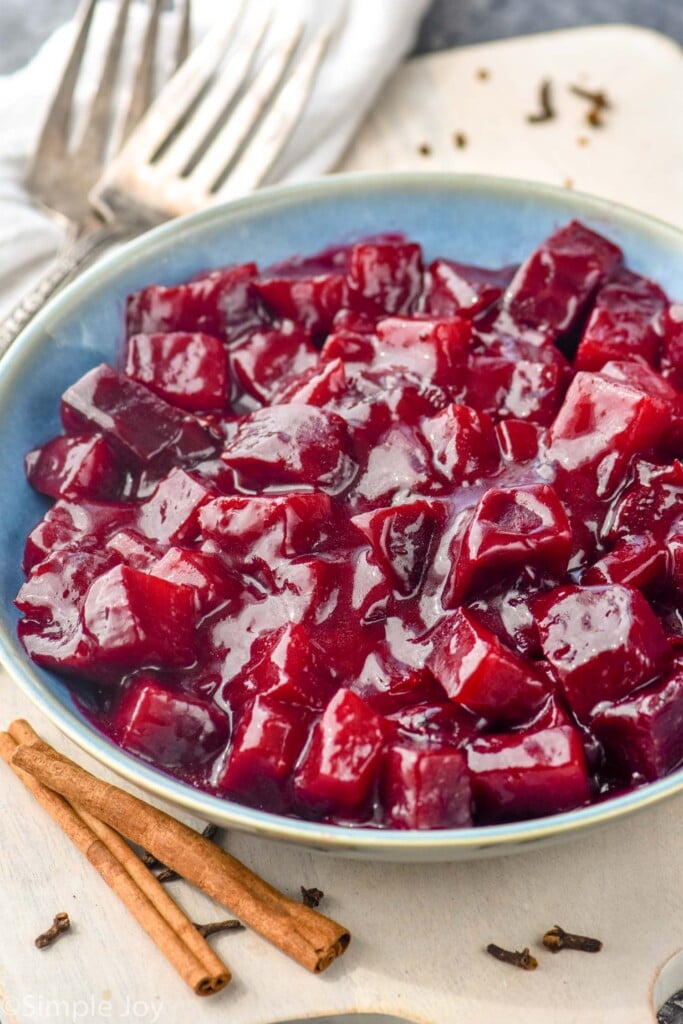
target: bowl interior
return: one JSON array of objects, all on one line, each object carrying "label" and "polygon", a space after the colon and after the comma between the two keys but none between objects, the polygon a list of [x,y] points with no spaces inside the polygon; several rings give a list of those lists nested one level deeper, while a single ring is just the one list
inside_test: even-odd
[{"label": "bowl interior", "polygon": [[683,296],[683,234],[651,219],[599,200],[528,183],[447,175],[339,176],[311,184],[266,191],[241,201],[165,225],[123,248],[87,272],[43,309],[0,365],[0,492],[2,504],[0,527],[0,655],[13,676],[52,719],[76,742],[121,774],[165,798],[222,824],[341,853],[401,859],[438,859],[503,852],[613,818],[683,788],[683,772],[608,803],[536,821],[480,829],[414,833],[323,826],[255,811],[193,790],[120,751],[91,727],[75,706],[62,679],[37,668],[27,658],[14,635],[18,614],[12,602],[22,581],[20,558],[25,538],[49,504],[26,484],[23,469],[24,453],[59,432],[59,396],[70,383],[100,361],[117,362],[122,344],[125,295],[149,283],[174,284],[208,268],[252,260],[264,266],[295,254],[310,254],[324,247],[380,232],[399,231],[421,243],[429,260],[437,255],[492,267],[521,260],[552,230],[576,216],[623,247],[629,267],[655,279],[673,296]]}]

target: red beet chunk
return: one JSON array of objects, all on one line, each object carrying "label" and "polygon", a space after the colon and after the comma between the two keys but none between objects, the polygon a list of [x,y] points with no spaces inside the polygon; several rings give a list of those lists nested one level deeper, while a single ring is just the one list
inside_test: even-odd
[{"label": "red beet chunk", "polygon": [[256,282],[253,286],[269,311],[280,319],[288,319],[317,337],[324,336],[330,329],[337,311],[345,304],[347,285],[344,268],[334,269],[312,260],[303,262],[290,268],[288,272],[278,273]]},{"label": "red beet chunk", "polygon": [[129,296],[126,311],[128,337],[139,333],[176,332],[201,332],[226,340],[231,340],[247,328],[258,323],[257,298],[252,286],[258,270],[253,262],[212,272],[184,284],[168,287],[153,285]]},{"label": "red beet chunk", "polygon": [[217,787],[225,794],[235,793],[249,795],[261,801],[282,803],[282,788],[291,774],[308,734],[309,719],[299,706],[290,706],[263,696],[258,696],[243,709],[234,733],[227,759],[218,772]]},{"label": "red beet chunk", "polygon": [[568,391],[563,405],[547,435],[547,457],[558,463],[564,471],[587,473],[595,483],[598,497],[608,497],[621,481],[628,463],[635,454],[647,450],[665,435],[670,423],[671,410],[661,397],[648,394],[632,385],[599,375],[580,372],[575,377]]},{"label": "red beet chunk", "polygon": [[380,762],[384,738],[383,721],[357,695],[346,689],[341,689],[329,703],[318,723],[313,727],[309,746],[293,777],[296,796],[305,807],[311,810],[322,808],[342,814],[352,814],[366,810]]},{"label": "red beet chunk", "polygon": [[450,404],[435,415],[422,421],[421,431],[431,450],[434,468],[449,482],[455,484],[470,483],[494,471],[499,466],[499,455],[492,421],[487,414],[478,412],[465,405]]},{"label": "red beet chunk", "polygon": [[106,549],[116,555],[122,563],[140,571],[146,571],[160,558],[160,546],[150,540],[134,529],[124,529],[115,533],[106,543]]},{"label": "red beet chunk", "polygon": [[[385,716],[415,705],[416,700],[424,701],[431,700],[440,702],[444,693],[427,668],[413,668],[399,662],[389,654],[388,645],[373,644],[357,677],[353,682],[350,688],[357,694],[375,711]],[[383,620],[384,616],[380,616],[377,621]]]},{"label": "red beet chunk", "polygon": [[509,463],[522,463],[530,461],[538,457],[542,430],[535,424],[524,420],[508,419],[496,423],[495,432],[502,457]]},{"label": "red beet chunk", "polygon": [[322,407],[332,402],[346,391],[347,383],[343,360],[334,359],[328,363],[317,366],[285,378],[276,385],[271,395],[273,404],[305,404]]},{"label": "red beet chunk", "polygon": [[347,276],[349,305],[354,309],[367,314],[404,314],[412,312],[422,289],[423,267],[421,250],[419,245],[401,240],[387,240],[363,242],[356,245],[351,249]]},{"label": "red beet chunk", "polygon": [[451,700],[494,722],[516,724],[529,719],[544,701],[547,693],[547,685],[532,665],[504,646],[494,634],[479,623],[470,612],[459,609],[444,619],[433,634],[433,650],[427,661],[428,666]]},{"label": "red beet chunk", "polygon": [[492,824],[561,813],[589,803],[591,791],[580,734],[569,725],[525,734],[492,735],[474,740],[469,746],[467,757],[475,806],[476,821],[481,824]]},{"label": "red beet chunk", "polygon": [[402,829],[420,829],[469,827],[472,823],[472,797],[466,758],[462,753],[451,748],[439,749],[417,749],[395,745],[385,756],[381,786],[386,822],[391,827]]},{"label": "red beet chunk", "polygon": [[108,551],[68,550],[62,549],[54,552],[32,569],[19,591],[15,603],[22,613],[29,618],[52,627],[48,632],[64,634],[71,633],[78,627],[80,610],[85,595],[93,578],[111,567],[115,561],[115,555]]},{"label": "red beet chunk", "polygon": [[661,326],[663,338],[663,347],[661,365],[663,374],[679,390],[683,388],[683,303],[671,303],[662,315]]},{"label": "red beet chunk", "polygon": [[349,439],[345,423],[340,417],[306,405],[280,405],[261,410],[242,419],[232,440],[225,446],[223,461],[236,471],[243,486],[257,488],[281,484],[296,485],[311,485],[333,492],[339,490],[349,479],[353,469],[349,453]]},{"label": "red beet chunk", "polygon": [[121,529],[136,523],[138,508],[132,504],[85,501],[74,502],[61,499],[53,505],[29,535],[24,552],[23,567],[26,572],[54,551],[61,549],[73,550],[77,549],[90,550],[99,548],[105,544],[109,537]]},{"label": "red beet chunk", "polygon": [[315,369],[318,363],[318,354],[311,344],[306,333],[299,330],[284,331],[270,330],[260,330],[249,334],[244,340],[230,350],[230,365],[234,380],[245,392],[263,403],[269,402],[272,394],[284,377]]},{"label": "red beet chunk", "polygon": [[664,541],[669,531],[681,517],[683,498],[683,464],[675,459],[671,465],[660,466],[644,461],[638,462],[635,466],[634,480],[622,493],[612,512],[608,537],[612,541],[623,539],[628,541],[635,536],[651,533],[657,540]]},{"label": "red beet chunk", "polygon": [[509,266],[496,270],[463,264],[452,260],[438,259],[430,263],[424,297],[425,311],[432,316],[446,317],[458,314],[469,318],[474,316],[498,300],[509,284],[517,267]]},{"label": "red beet chunk", "polygon": [[62,399],[62,419],[69,432],[88,429],[102,432],[115,447],[136,462],[149,463],[160,458],[171,464],[206,458],[215,453],[218,441],[195,419],[181,412],[151,393],[146,387],[117,372],[105,364],[101,364],[83,377],[65,392]]},{"label": "red beet chunk", "polygon": [[422,500],[417,500],[353,517],[352,523],[369,540],[376,558],[400,594],[407,597],[416,592],[429,564],[429,556],[436,529],[441,519],[439,507]]},{"label": "red beet chunk", "polygon": [[137,334],[129,339],[127,346],[126,375],[145,385],[167,402],[189,412],[222,412],[227,404],[227,381],[226,352],[220,340],[208,334],[175,332],[171,333]]},{"label": "red beet chunk", "polygon": [[501,572],[525,566],[545,570],[553,577],[560,577],[565,573],[572,548],[572,530],[564,508],[553,488],[545,483],[507,488],[491,488],[485,492],[473,513],[460,544],[456,543],[453,554],[456,559],[444,596],[444,604],[450,608],[475,586],[481,587],[496,580]]},{"label": "red beet chunk", "polygon": [[27,478],[35,489],[53,498],[88,498],[105,500],[117,497],[121,489],[122,476],[113,453],[102,436],[59,436],[27,454],[25,462]]},{"label": "red beet chunk", "polygon": [[236,576],[230,575],[218,557],[203,552],[170,547],[161,558],[149,567],[151,574],[177,584],[182,584],[194,588],[196,596],[196,609],[201,615],[231,599],[237,599],[242,591],[241,581]]},{"label": "red beet chunk", "polygon": [[565,335],[578,326],[589,302],[620,264],[622,260],[621,250],[607,239],[574,221],[550,235],[519,268],[506,292],[505,307],[513,318],[532,327],[549,331],[556,336]]},{"label": "red beet chunk", "polygon": [[[280,702],[318,709],[322,709],[330,698],[330,677],[326,671],[322,650],[316,646],[306,628],[299,624],[289,623],[263,639],[260,659],[250,667],[249,674],[250,683],[258,694]],[[230,697],[230,686],[225,693]]]},{"label": "red beet chunk", "polygon": [[618,542],[610,553],[606,555],[583,572],[580,579],[581,585],[595,585],[618,584],[627,585],[639,590],[646,589],[665,576],[667,561],[665,548],[650,535],[642,535]]},{"label": "red beet chunk", "polygon": [[184,470],[174,468],[157,486],[153,494],[140,505],[139,528],[148,537],[170,544],[184,543],[194,538],[199,531],[199,510],[214,497],[214,493],[203,482]]},{"label": "red beet chunk", "polygon": [[422,494],[441,489],[437,487],[427,448],[416,432],[404,427],[396,426],[388,431],[380,444],[370,450],[364,471],[355,483],[353,489],[363,505],[367,504],[377,507],[389,504],[393,500],[408,500],[412,494]]},{"label": "red beet chunk", "polygon": [[465,396],[467,404],[498,419],[512,417],[546,426],[552,422],[561,404],[565,385],[565,375],[561,366],[556,363],[523,359],[512,361],[506,357],[482,355],[473,357],[467,371]]},{"label": "red beet chunk", "polygon": [[89,588],[83,605],[83,620],[86,630],[97,643],[97,661],[104,666],[115,670],[151,665],[170,668],[190,666],[195,658],[194,624],[195,620],[194,593],[193,588],[172,583],[125,566],[117,566],[97,578]]},{"label": "red beet chunk", "polygon": [[619,703],[600,707],[592,719],[592,728],[605,749],[609,765],[617,772],[628,779],[635,782],[645,779],[652,781],[673,771],[683,760],[683,672],[678,665],[674,672],[662,682],[648,688]]},{"label": "red beet chunk", "polygon": [[661,317],[668,305],[668,301],[663,291],[652,281],[621,268],[599,291],[576,353],[575,368],[582,370],[600,370],[609,360],[639,357],[654,367],[662,344]]},{"label": "red beet chunk", "polygon": [[394,317],[380,320],[376,325],[377,341],[373,342],[374,353],[371,365],[372,370],[377,371],[399,368],[422,380],[446,386],[458,383],[466,359],[471,332],[469,323],[457,316],[447,320],[422,320]]},{"label": "red beet chunk", "polygon": [[589,587],[569,585],[560,587],[538,600],[535,610],[544,654],[557,674],[569,703],[580,719],[584,719],[598,703],[605,700],[614,701],[627,696],[638,686],[665,671],[671,658],[671,651],[659,621],[643,596],[631,587],[616,585]]},{"label": "red beet chunk", "polygon": [[212,758],[227,741],[230,727],[228,718],[217,708],[205,702],[171,690],[153,675],[144,673],[133,677],[114,712],[114,724],[120,744],[125,749],[164,768],[182,768],[193,769]]},{"label": "red beet chunk", "polygon": [[524,657],[534,659],[542,655],[538,629],[533,613],[535,599],[554,585],[540,570],[525,567],[516,579],[505,576],[468,604],[468,608],[479,622],[494,633],[504,645],[512,649]]},{"label": "red beet chunk", "polygon": [[476,716],[451,702],[443,702],[438,699],[412,704],[386,715],[385,721],[390,733],[401,743],[407,740],[414,746],[445,747],[459,747],[476,735],[478,723]]}]

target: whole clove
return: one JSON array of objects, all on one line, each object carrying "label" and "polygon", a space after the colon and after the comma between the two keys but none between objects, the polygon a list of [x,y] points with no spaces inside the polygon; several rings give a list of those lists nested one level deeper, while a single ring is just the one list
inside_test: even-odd
[{"label": "whole clove", "polygon": [[577,85],[570,85],[569,90],[572,94],[592,104],[586,114],[586,122],[592,127],[597,128],[604,126],[604,111],[611,107],[611,103],[609,98],[603,90],[589,90]]},{"label": "whole clove", "polygon": [[512,951],[502,948],[495,944],[491,943],[486,947],[486,951],[492,956],[501,962],[506,963],[524,970],[535,970],[539,964],[536,959],[530,952],[529,948],[525,947],[522,951]]},{"label": "whole clove", "polygon": [[430,156],[432,152],[432,147],[428,143],[424,142],[419,145],[418,149],[419,155],[426,157]]},{"label": "whole clove", "polygon": [[468,143],[468,139],[465,133],[459,131],[455,133],[453,139],[455,147],[459,149],[464,149]]},{"label": "whole clove", "polygon": [[238,919],[226,919],[226,920],[204,924],[195,923],[194,926],[205,939],[212,935],[227,931],[231,931],[244,930],[245,926]]},{"label": "whole clove", "polygon": [[603,945],[601,941],[590,937],[574,934],[567,932],[559,926],[555,925],[543,935],[543,946],[555,954],[564,949],[570,949],[593,953],[599,952]]},{"label": "whole clove", "polygon": [[527,115],[526,121],[531,124],[537,124],[546,122],[555,118],[556,114],[553,102],[552,91],[552,85],[550,79],[544,79],[539,86],[539,108],[538,112]]},{"label": "whole clove", "polygon": [[55,942],[61,934],[65,933],[70,927],[70,919],[68,913],[61,912],[54,916],[53,925],[35,939],[35,946],[39,949],[47,948]]},{"label": "whole clove", "polygon": [[302,902],[306,907],[314,909],[319,906],[324,897],[324,892],[318,888],[314,887],[308,888],[301,886],[301,892]]}]

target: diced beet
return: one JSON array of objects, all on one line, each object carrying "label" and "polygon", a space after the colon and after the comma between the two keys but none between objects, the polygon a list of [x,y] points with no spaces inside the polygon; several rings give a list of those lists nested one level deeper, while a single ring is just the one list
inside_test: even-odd
[{"label": "diced beet", "polygon": [[[326,671],[322,652],[312,641],[307,629],[299,624],[289,623],[271,634],[263,646],[263,653],[259,660],[250,667],[250,681],[256,693],[286,704],[295,704],[311,708],[322,709],[330,699],[330,677]],[[230,687],[226,692],[230,697]]]},{"label": "diced beet", "polygon": [[469,827],[472,823],[472,797],[466,758],[462,753],[451,748],[437,749],[416,749],[403,746],[394,746],[385,755],[381,785],[381,790],[385,811],[385,822],[392,827],[402,829],[425,829]]},{"label": "diced beet", "polygon": [[422,422],[421,431],[431,450],[434,468],[449,482],[456,484],[470,483],[494,471],[499,466],[499,457],[492,421],[486,413],[480,413],[464,405],[450,404],[445,408]]},{"label": "diced beet", "polygon": [[82,431],[87,428],[102,432],[108,440],[126,456],[142,463],[148,463],[161,457],[170,464],[181,463],[208,457],[216,451],[217,441],[196,419],[179,411],[153,394],[143,385],[117,372],[105,364],[101,364],[65,391],[62,400],[62,418],[68,431]]},{"label": "diced beet", "polygon": [[547,685],[530,664],[504,646],[493,633],[481,625],[473,615],[463,609],[458,609],[443,620],[432,636],[433,650],[427,661],[428,666],[451,700],[497,723],[516,724],[531,717],[546,697]]},{"label": "diced beet", "polygon": [[92,578],[112,567],[116,557],[109,551],[68,550],[62,549],[54,552],[32,569],[19,591],[15,604],[26,617],[52,627],[49,632],[71,633],[78,625],[80,609]]},{"label": "diced beet", "polygon": [[307,738],[309,723],[307,715],[300,706],[290,706],[260,695],[244,707],[236,727],[226,761],[220,768],[216,782],[218,788],[225,794],[237,793],[250,795],[258,800],[265,800],[270,804],[275,799],[290,775]]},{"label": "diced beet", "polygon": [[667,563],[666,551],[663,546],[651,536],[643,535],[620,541],[615,546],[610,552],[583,572],[580,578],[581,585],[624,584],[640,590],[646,589],[665,575]]},{"label": "diced beet", "polygon": [[628,384],[652,397],[659,402],[664,402],[674,408],[679,397],[674,387],[658,373],[640,359],[634,358],[624,360],[612,359],[601,368],[601,376]]},{"label": "diced beet", "polygon": [[494,633],[504,645],[512,649],[524,657],[533,659],[542,655],[538,629],[533,613],[533,606],[536,598],[555,585],[537,569],[525,568],[513,582],[509,576],[504,576],[474,600],[469,603],[467,607],[479,622]]},{"label": "diced beet", "polygon": [[370,321],[367,326],[361,323],[361,330],[355,323],[352,327],[342,323],[336,324],[326,339],[320,354],[321,363],[325,363],[340,360],[344,366],[347,375],[356,374],[368,369],[372,365],[376,352],[374,332],[375,321]]},{"label": "diced beet", "polygon": [[543,569],[556,578],[562,576],[566,570],[572,547],[572,530],[565,510],[554,489],[548,484],[534,484],[519,487],[491,488],[484,493],[472,515],[461,542],[452,551],[454,565],[443,598],[446,607],[451,607],[476,585],[480,587],[497,578],[501,571],[527,566]]},{"label": "diced beet", "polygon": [[506,419],[496,424],[495,432],[502,456],[507,461],[513,463],[523,463],[537,458],[539,452],[541,433],[539,426],[526,420]]},{"label": "diced beet", "polygon": [[671,303],[662,315],[661,324],[663,339],[663,349],[661,363],[662,374],[679,390],[683,387],[683,303]]},{"label": "diced beet", "polygon": [[216,707],[208,703],[171,690],[153,675],[142,673],[131,680],[114,712],[114,724],[121,747],[164,768],[193,768],[213,757],[227,741],[230,727],[228,717]]},{"label": "diced beet", "polygon": [[342,814],[362,811],[368,802],[379,765],[384,741],[384,729],[382,721],[357,695],[346,689],[341,689],[328,704],[321,718],[312,729],[310,744],[293,777],[294,787],[297,798],[307,809],[325,808]]},{"label": "diced beet", "polygon": [[595,481],[597,496],[608,497],[621,480],[628,462],[634,455],[651,447],[665,434],[670,422],[670,409],[661,398],[648,394],[627,383],[607,378],[602,375],[580,372],[575,377],[568,391],[563,405],[547,435],[547,457],[558,463],[565,472],[585,471]]},{"label": "diced beet", "polygon": [[172,583],[125,566],[117,566],[95,579],[86,594],[83,609],[84,627],[97,643],[97,661],[105,666],[115,669],[155,665],[162,667],[188,667],[195,659],[194,623],[195,619],[194,592],[191,587]]},{"label": "diced beet", "polygon": [[535,611],[544,653],[559,678],[568,701],[579,718],[584,720],[597,704],[605,700],[614,701],[627,696],[639,685],[653,679],[667,668],[671,658],[671,651],[659,621],[643,596],[632,587],[615,585],[584,587],[569,585],[563,586],[538,599]]},{"label": "diced beet", "polygon": [[232,598],[237,598],[242,590],[241,581],[226,570],[218,556],[171,546],[161,558],[149,567],[149,572],[153,575],[177,584],[189,586],[195,589],[197,611],[202,614]]},{"label": "diced beet", "polygon": [[579,732],[570,725],[523,734],[492,735],[476,739],[468,746],[467,759],[475,805],[475,817],[479,824],[494,824],[499,822],[520,820],[565,812],[590,802],[591,792],[584,753]]},{"label": "diced beet", "polygon": [[415,593],[427,569],[435,530],[441,518],[439,507],[420,499],[367,513],[352,518],[353,525],[369,540],[376,558],[400,594],[406,597]]},{"label": "diced beet", "polygon": [[665,294],[654,282],[621,268],[598,292],[577,351],[574,366],[580,370],[600,370],[610,359],[626,359],[637,356],[654,366],[662,344],[661,317],[668,304]]},{"label": "diced beet", "polygon": [[653,780],[672,772],[683,760],[683,672],[679,664],[671,675],[656,685],[649,687],[618,703],[599,707],[592,719],[592,728],[605,749],[609,765],[630,781]]},{"label": "diced beet", "polygon": [[88,498],[104,500],[116,498],[121,491],[122,475],[113,453],[104,438],[96,435],[84,436],[57,436],[40,448],[27,453],[25,463],[27,479],[35,489],[53,498]]},{"label": "diced beet", "polygon": [[423,702],[412,704],[386,715],[385,721],[391,735],[400,741],[409,739],[413,745],[421,745],[444,747],[458,747],[478,733],[478,723],[477,717],[462,707],[449,702],[445,703],[437,700],[430,702]]},{"label": "diced beet", "polygon": [[74,502],[63,499],[56,502],[32,531],[27,539],[22,566],[26,572],[54,551],[61,549],[96,549],[104,545],[109,537],[121,529],[134,525],[137,519],[138,507],[132,504],[85,501]]},{"label": "diced beet", "polygon": [[223,460],[236,471],[244,486],[257,488],[281,484],[310,485],[334,492],[340,489],[349,479],[353,469],[349,454],[349,440],[346,425],[340,417],[306,405],[279,405],[258,411],[242,419],[235,435],[225,446]]},{"label": "diced beet", "polygon": [[427,668],[412,668],[395,660],[389,652],[386,644],[373,644],[357,677],[353,682],[350,688],[357,694],[375,711],[385,716],[414,705],[417,699],[440,701],[443,696],[442,690]]},{"label": "diced beet", "polygon": [[[361,625],[365,625],[386,618],[387,608],[392,595],[392,590],[385,574],[371,557],[368,549],[362,549],[352,563],[351,609],[356,614]],[[382,680],[386,679],[386,675],[382,674]]]},{"label": "diced beet", "polygon": [[220,340],[208,334],[175,332],[132,335],[127,344],[126,375],[145,385],[167,402],[189,412],[222,412],[226,407],[228,386],[225,348]]},{"label": "diced beet", "polygon": [[257,271],[255,263],[246,264],[212,272],[187,283],[169,287],[153,285],[129,296],[127,307],[127,337],[140,333],[173,332],[202,332],[230,341],[245,329],[258,323],[257,301],[253,286]]},{"label": "diced beet", "polygon": [[176,468],[160,481],[152,495],[140,505],[139,528],[148,537],[172,544],[182,543],[192,539],[197,535],[199,528],[199,510],[215,496],[211,489],[204,483],[184,470]]},{"label": "diced beet", "polygon": [[498,419],[509,417],[525,420],[547,426],[552,422],[561,404],[564,391],[564,374],[558,364],[522,359],[513,362],[507,358],[483,355],[472,357],[466,379],[466,400],[467,404]]},{"label": "diced beet", "polygon": [[160,558],[160,545],[152,542],[136,530],[127,528],[115,533],[106,543],[106,549],[117,555],[121,562],[135,569],[146,571]]},{"label": "diced beet", "polygon": [[302,372],[283,379],[275,387],[271,397],[274,404],[279,403],[307,404],[322,407],[331,402],[346,390],[347,380],[343,362],[339,359],[335,359],[325,364],[320,363],[316,366]]},{"label": "diced beet", "polygon": [[411,312],[421,292],[423,272],[422,255],[419,245],[401,240],[387,240],[362,242],[352,247],[347,276],[349,305],[354,309],[367,313],[402,314]]},{"label": "diced beet", "polygon": [[261,330],[252,332],[230,350],[230,366],[234,380],[245,392],[263,403],[269,402],[273,391],[285,377],[317,368],[318,354],[303,331],[295,329],[286,332],[282,330]]},{"label": "diced beet", "polygon": [[411,318],[394,317],[380,320],[376,326],[377,340],[373,343],[374,351],[371,367],[375,372],[397,367],[405,369],[419,379],[447,386],[458,382],[466,359],[471,332],[469,323],[457,316],[447,320],[418,320]]},{"label": "diced beet", "polygon": [[532,327],[547,329],[557,336],[565,335],[578,326],[589,302],[623,260],[621,250],[605,238],[573,220],[546,239],[520,267],[507,290],[505,302],[508,312],[516,319]]},{"label": "diced beet", "polygon": [[429,315],[443,317],[459,314],[468,317],[472,317],[496,301],[508,286],[517,268],[510,266],[495,270],[468,265],[445,259],[437,259],[430,263],[424,297],[425,310]]},{"label": "diced beet", "polygon": [[408,500],[411,494],[428,493],[434,489],[434,479],[427,448],[414,431],[396,426],[388,431],[381,444],[371,449],[366,467],[354,484],[354,492],[364,501],[375,507],[386,505],[392,500]]},{"label": "diced beet", "polygon": [[346,277],[343,268],[335,270],[325,266],[316,265],[316,261],[303,261],[289,272],[267,277],[256,282],[253,286],[269,310],[279,318],[292,320],[298,326],[318,337],[328,332],[338,309],[345,304],[347,289]]},{"label": "diced beet", "polygon": [[619,499],[614,506],[610,517],[608,539],[613,542],[621,539],[628,540],[634,536],[649,534],[663,543],[669,531],[681,517],[681,510],[683,506],[683,463],[675,459],[671,465],[662,466],[641,460],[635,465],[634,480],[621,493]]}]

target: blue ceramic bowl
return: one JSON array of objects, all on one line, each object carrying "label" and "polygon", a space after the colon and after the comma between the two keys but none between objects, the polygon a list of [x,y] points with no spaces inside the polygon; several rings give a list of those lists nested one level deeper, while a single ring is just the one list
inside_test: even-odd
[{"label": "blue ceramic bowl", "polygon": [[116,360],[123,337],[123,314],[126,294],[150,283],[175,284],[205,269],[249,259],[265,264],[378,232],[399,231],[422,243],[428,259],[438,255],[490,266],[521,260],[550,232],[575,216],[622,246],[630,267],[655,279],[672,295],[683,296],[683,233],[640,214],[598,199],[528,183],[469,176],[396,174],[331,177],[311,184],[268,190],[242,200],[166,224],[131,243],[89,270],[45,307],[0,364],[0,552],[0,657],[19,687],[75,742],[110,768],[153,793],[218,824],[339,854],[399,860],[442,860],[501,853],[572,834],[652,804],[683,789],[683,770],[612,801],[543,819],[479,829],[414,832],[326,826],[261,812],[205,794],[170,778],[112,745],[82,717],[61,678],[32,665],[15,637],[17,614],[12,602],[22,581],[20,557],[26,535],[45,511],[46,502],[25,483],[23,454],[59,431],[59,397],[63,390],[96,363]]}]

